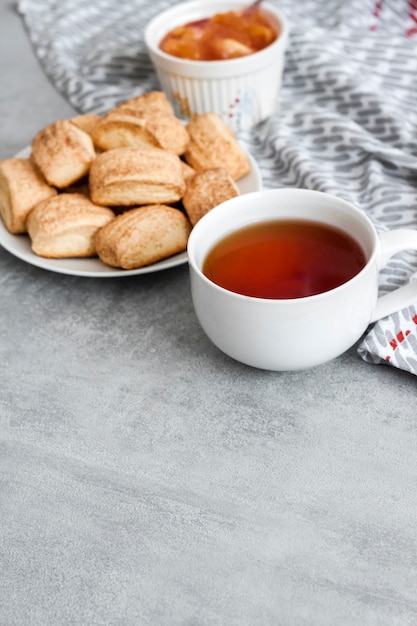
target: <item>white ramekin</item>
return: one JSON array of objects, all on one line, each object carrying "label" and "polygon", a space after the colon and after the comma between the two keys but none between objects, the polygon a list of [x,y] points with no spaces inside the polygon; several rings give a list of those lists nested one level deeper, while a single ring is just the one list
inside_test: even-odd
[{"label": "white ramekin", "polygon": [[211,111],[220,115],[224,122],[236,132],[248,129],[269,116],[278,106],[289,27],[286,18],[274,5],[265,2],[261,5],[280,23],[281,31],[276,41],[259,52],[240,58],[217,61],[198,61],[182,59],[166,54],[159,48],[159,44],[164,35],[177,26],[196,20],[231,10],[239,10],[250,3],[240,0],[192,0],[187,2],[182,2],[164,11],[151,20],[145,30],[145,43],[163,90],[173,105],[177,116],[187,119],[193,115]]}]

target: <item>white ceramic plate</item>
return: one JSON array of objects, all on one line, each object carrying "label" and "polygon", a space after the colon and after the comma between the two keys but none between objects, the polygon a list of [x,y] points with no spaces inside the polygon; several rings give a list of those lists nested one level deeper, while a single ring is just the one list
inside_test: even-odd
[{"label": "white ceramic plate", "polygon": [[[131,270],[125,270],[109,267],[97,258],[89,258],[49,259],[37,256],[32,251],[29,237],[25,235],[13,235],[9,233],[0,218],[0,245],[13,255],[30,264],[54,272],[78,276],[108,278],[150,273],[174,267],[186,263],[188,259],[187,253],[183,252],[145,267]],[[251,170],[249,174],[237,181],[237,185],[241,194],[259,190],[262,188],[262,178],[258,167],[254,159],[248,154]],[[16,158],[27,158],[31,152],[29,146],[17,154]]]}]

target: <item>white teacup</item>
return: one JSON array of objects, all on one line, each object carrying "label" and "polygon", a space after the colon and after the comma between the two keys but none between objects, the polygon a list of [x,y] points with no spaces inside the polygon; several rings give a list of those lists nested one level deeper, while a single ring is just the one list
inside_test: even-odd
[{"label": "white teacup", "polygon": [[[192,297],[197,317],[206,334],[219,349],[238,361],[259,368],[270,370],[294,370],[312,367],[332,359],[347,350],[360,338],[370,323],[401,309],[417,300],[417,283],[411,283],[378,298],[379,272],[392,255],[406,249],[417,249],[417,230],[401,229],[378,234],[369,218],[352,204],[329,194],[306,189],[273,189],[246,194],[227,201],[210,211],[195,225],[189,238],[188,249]],[[202,271],[204,260],[214,244],[232,232],[253,223],[279,219],[295,219],[310,220],[331,225],[351,235],[360,245],[366,256],[366,266],[351,279],[336,288],[315,295],[293,299],[268,299],[246,296],[224,289],[207,278]]]}]

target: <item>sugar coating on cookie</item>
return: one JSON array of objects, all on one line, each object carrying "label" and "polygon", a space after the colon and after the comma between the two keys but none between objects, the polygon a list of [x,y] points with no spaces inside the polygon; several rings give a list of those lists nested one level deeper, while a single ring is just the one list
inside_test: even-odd
[{"label": "sugar coating on cookie", "polygon": [[108,265],[129,270],[146,266],[186,250],[189,235],[191,231],[191,224],[185,215],[178,209],[164,205],[152,205],[128,210],[97,232],[95,239],[95,246],[100,259]]},{"label": "sugar coating on cookie", "polygon": [[0,162],[0,214],[8,231],[13,234],[26,233],[26,220],[32,209],[40,202],[57,195],[57,190],[48,184],[38,168],[29,159],[19,158],[11,158]]},{"label": "sugar coating on cookie", "polygon": [[76,182],[88,174],[92,163],[96,155],[93,142],[89,134],[80,128],[70,120],[58,120],[38,132],[32,142],[32,158],[41,171],[48,183],[59,188],[64,188]]}]

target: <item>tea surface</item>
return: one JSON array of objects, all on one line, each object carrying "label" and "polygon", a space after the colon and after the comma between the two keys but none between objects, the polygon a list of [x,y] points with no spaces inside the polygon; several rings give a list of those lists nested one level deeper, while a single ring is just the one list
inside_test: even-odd
[{"label": "tea surface", "polygon": [[287,299],[300,298],[317,294],[333,289],[354,277],[366,264],[365,254],[356,240],[343,231],[329,225],[311,221],[310,220],[277,220],[257,223],[235,231],[218,242],[209,252],[203,264],[203,273],[212,281],[225,289],[248,296],[270,299]]}]

